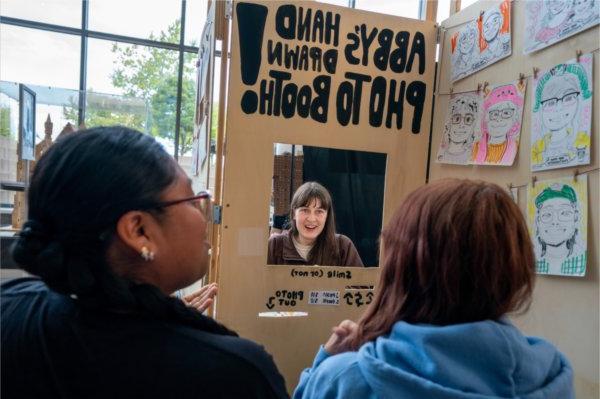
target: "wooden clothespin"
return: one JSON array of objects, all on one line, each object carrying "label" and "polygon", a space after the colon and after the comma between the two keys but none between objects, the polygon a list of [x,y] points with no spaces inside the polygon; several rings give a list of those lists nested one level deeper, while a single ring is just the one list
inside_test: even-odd
[{"label": "wooden clothespin", "polygon": [[534,175],[533,175],[531,180],[532,188],[534,188],[537,180],[537,177]]},{"label": "wooden clothespin", "polygon": [[533,67],[533,76],[536,80],[538,76],[539,68],[535,67]]},{"label": "wooden clothespin", "polygon": [[477,88],[477,93],[479,94],[482,88],[482,84],[480,83],[478,83]]},{"label": "wooden clothespin", "polygon": [[522,85],[523,85],[523,82],[525,78],[525,74],[524,73],[520,73],[519,76],[519,84]]},{"label": "wooden clothespin", "polygon": [[578,169],[575,169],[573,177],[573,181],[576,183],[577,183],[577,179],[580,174]]},{"label": "wooden clothespin", "polygon": [[479,19],[481,20],[483,17],[485,12],[484,10],[480,10]]},{"label": "wooden clothespin", "polygon": [[489,82],[485,81],[484,80],[483,87],[483,91],[485,94],[489,85]]},{"label": "wooden clothespin", "polygon": [[512,193],[513,186],[512,182],[510,183],[508,183],[507,186],[509,192]]},{"label": "wooden clothespin", "polygon": [[582,50],[578,49],[577,51],[576,49],[576,62],[579,63],[580,61],[580,60],[582,53],[583,55]]},{"label": "wooden clothespin", "polygon": [[454,88],[452,87],[450,87],[449,92],[450,95],[452,95],[454,91]]}]

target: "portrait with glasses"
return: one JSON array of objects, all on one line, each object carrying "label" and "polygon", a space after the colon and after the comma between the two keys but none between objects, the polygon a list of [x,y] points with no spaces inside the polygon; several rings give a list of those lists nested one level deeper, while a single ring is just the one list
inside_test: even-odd
[{"label": "portrait with glasses", "polygon": [[476,22],[472,21],[453,36],[452,41],[452,54],[451,58],[452,74],[452,81],[458,80],[474,72],[472,66],[480,61],[479,52],[477,49],[478,33]]},{"label": "portrait with glasses", "polygon": [[581,55],[579,61],[573,59],[567,63],[558,65],[534,79],[535,89],[535,98],[533,102],[531,161],[533,171],[559,168],[590,164],[590,139],[592,108],[592,78],[591,74],[592,54]]},{"label": "portrait with glasses", "polygon": [[578,276],[584,276],[587,258],[586,226],[587,222],[587,176],[579,176],[576,182],[571,179],[557,179],[540,182],[529,188],[528,201],[530,228],[534,244],[536,259],[536,268],[538,273],[543,274]]},{"label": "portrait with glasses", "polygon": [[438,151],[437,162],[441,163],[460,164],[468,164],[470,160],[474,141],[479,138],[480,130],[481,96],[474,92],[470,93],[455,94],[451,97],[442,140]]},{"label": "portrait with glasses", "polygon": [[512,51],[511,44],[511,0],[504,0],[499,4],[492,6],[481,12],[480,17],[468,22],[451,36],[451,78],[453,82],[461,79],[487,67],[510,55]]},{"label": "portrait with glasses", "polygon": [[525,91],[526,87],[525,83],[514,82],[512,83],[493,87],[484,93],[481,129],[481,139],[473,144],[473,164],[479,164],[500,165],[509,166],[513,164],[518,149],[521,127]]}]

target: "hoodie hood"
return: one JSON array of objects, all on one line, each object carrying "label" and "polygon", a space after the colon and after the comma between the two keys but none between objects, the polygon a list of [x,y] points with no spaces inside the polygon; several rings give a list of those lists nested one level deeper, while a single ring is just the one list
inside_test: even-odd
[{"label": "hoodie hood", "polygon": [[505,318],[498,321],[486,321],[445,326],[419,325],[397,322],[388,336],[381,337],[362,346],[358,354],[358,362],[361,372],[376,395],[381,398],[434,398],[438,399],[477,398],[521,398],[525,399],[550,398],[572,398],[572,369],[565,357],[553,346],[542,339],[525,337]]}]

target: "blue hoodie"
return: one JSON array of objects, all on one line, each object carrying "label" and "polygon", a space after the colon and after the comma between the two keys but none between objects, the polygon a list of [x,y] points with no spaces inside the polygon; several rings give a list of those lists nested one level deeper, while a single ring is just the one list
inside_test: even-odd
[{"label": "blue hoodie", "polygon": [[467,399],[511,398],[534,399],[548,398],[567,399],[574,398],[572,370],[568,361],[553,345],[539,338],[526,337],[505,318],[498,321],[486,321],[445,326],[419,325],[397,322],[393,327],[389,336],[380,337],[363,345],[358,352],[346,352],[332,357],[321,347],[314,361],[313,367],[303,372],[293,398],[333,398],[356,399],[380,398],[401,399]]}]

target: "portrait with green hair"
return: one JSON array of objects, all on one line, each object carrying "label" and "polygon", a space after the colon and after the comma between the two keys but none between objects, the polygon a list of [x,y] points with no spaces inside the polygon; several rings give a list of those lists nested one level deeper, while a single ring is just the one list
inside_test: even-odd
[{"label": "portrait with green hair", "polygon": [[592,77],[591,72],[592,54],[581,55],[580,60],[574,60],[557,65],[534,78],[535,88],[534,98],[532,104],[532,135],[531,158],[533,171],[567,167],[589,164],[590,160],[590,151],[592,92]]},{"label": "portrait with green hair", "polygon": [[585,203],[587,196],[587,176],[581,176],[575,181],[568,178],[556,179],[539,182],[529,195],[529,214],[531,226],[531,231],[535,249],[537,272],[545,274],[570,275],[583,275],[585,271],[587,254],[587,242],[585,225],[587,220],[587,207]]},{"label": "portrait with green hair", "polygon": [[569,78],[569,74],[573,75],[572,79],[576,78],[581,91],[581,95],[583,99],[587,99],[591,97],[592,94],[586,72],[580,64],[577,63],[573,64],[561,64],[557,65],[544,74],[537,83],[535,94],[534,112],[538,111],[541,105],[542,99],[542,94],[547,83],[555,77],[565,76],[565,77]]}]

